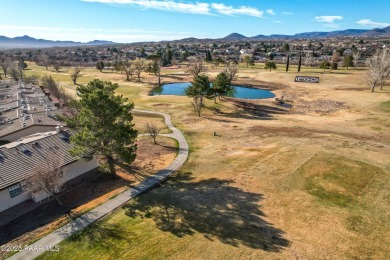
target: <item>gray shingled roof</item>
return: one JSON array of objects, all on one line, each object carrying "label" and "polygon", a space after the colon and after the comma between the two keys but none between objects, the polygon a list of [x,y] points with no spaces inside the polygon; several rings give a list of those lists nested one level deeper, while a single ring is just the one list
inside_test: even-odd
[{"label": "gray shingled roof", "polygon": [[58,134],[55,133],[50,135],[47,133],[43,134],[43,138],[26,143],[24,143],[12,148],[5,148],[9,145],[0,146],[0,190],[8,187],[25,179],[34,174],[34,168],[39,165],[41,167],[46,167],[47,163],[47,156],[54,156],[60,159],[59,163],[63,166],[78,160],[71,156],[68,151],[72,146],[69,141],[70,136],[75,133],[72,129],[67,131],[64,131]]},{"label": "gray shingled roof", "polygon": [[[51,126],[55,126],[60,123],[51,116],[58,110],[38,86],[34,86],[30,84],[11,83],[7,84],[11,87],[5,88],[6,82],[0,82],[0,95],[3,99],[0,99],[0,111],[3,111],[3,115],[0,115],[0,138],[32,126],[36,125]],[[22,113],[24,115],[28,115],[28,118],[21,117]],[[47,113],[50,116],[46,116],[46,111]]]},{"label": "gray shingled roof", "polygon": [[[1,123],[0,121],[0,138],[21,130],[25,129],[32,126],[53,126],[53,130],[54,130],[54,126],[56,126],[62,122],[56,120],[52,115],[46,116],[46,113],[35,113],[33,114],[25,114],[26,117],[24,121],[22,117]],[[23,122],[25,123],[23,126]]]}]

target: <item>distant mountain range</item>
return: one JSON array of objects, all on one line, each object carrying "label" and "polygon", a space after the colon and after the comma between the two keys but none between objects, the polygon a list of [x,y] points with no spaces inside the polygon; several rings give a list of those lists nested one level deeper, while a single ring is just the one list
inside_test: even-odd
[{"label": "distant mountain range", "polygon": [[[221,39],[198,39],[193,37],[174,41],[177,42],[192,42],[202,40],[202,41],[221,40],[242,40],[282,39],[315,38],[342,37],[352,36],[359,37],[390,36],[390,26],[382,29],[376,28],[371,30],[355,29],[350,29],[338,31],[324,32],[310,32],[300,33],[293,35],[272,34],[268,36],[260,34],[252,37],[248,37],[238,33],[233,33]],[[84,43],[71,41],[54,41],[42,39],[36,39],[26,35],[24,36],[11,38],[3,36],[0,36],[0,49],[25,48],[36,48],[59,47],[85,46],[104,45],[115,44],[113,41],[106,41],[96,40]]]},{"label": "distant mountain range", "polygon": [[108,41],[104,41],[96,40],[84,43],[80,42],[68,41],[54,41],[42,39],[36,39],[26,35],[23,36],[11,38],[4,36],[0,36],[0,49],[23,48],[34,48],[57,47],[63,47],[82,46],[103,45],[108,44],[112,44],[115,42]]},{"label": "distant mountain range", "polygon": [[243,40],[248,39],[246,40],[255,39],[271,39],[294,38],[317,38],[340,37],[353,36],[358,37],[381,36],[390,36],[390,26],[387,27],[382,29],[376,28],[371,30],[357,29],[350,29],[338,31],[324,32],[310,32],[300,33],[293,35],[288,35],[272,34],[268,36],[262,34],[250,37],[248,37],[238,33],[233,33],[221,39],[224,40]]}]

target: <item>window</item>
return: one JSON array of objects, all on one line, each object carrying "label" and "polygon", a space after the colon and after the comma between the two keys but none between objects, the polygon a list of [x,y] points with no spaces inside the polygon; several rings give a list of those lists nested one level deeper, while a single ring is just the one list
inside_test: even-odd
[{"label": "window", "polygon": [[21,186],[20,183],[17,184],[10,187],[9,188],[9,193],[11,198],[12,198],[21,194],[23,191]]}]

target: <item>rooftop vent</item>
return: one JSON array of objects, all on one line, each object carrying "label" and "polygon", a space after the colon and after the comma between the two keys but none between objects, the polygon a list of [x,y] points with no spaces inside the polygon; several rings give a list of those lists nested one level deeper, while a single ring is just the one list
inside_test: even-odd
[{"label": "rooftop vent", "polygon": [[22,153],[26,155],[30,155],[31,153],[31,151],[30,150],[26,148],[22,148],[21,151]]},{"label": "rooftop vent", "polygon": [[59,136],[62,141],[63,139],[63,141],[68,143],[69,141],[70,143],[70,139],[66,136],[63,134],[61,133],[57,136]]},{"label": "rooftop vent", "polygon": [[33,144],[32,142],[32,146],[34,149],[38,149],[42,147],[41,146],[39,142],[34,142]]}]

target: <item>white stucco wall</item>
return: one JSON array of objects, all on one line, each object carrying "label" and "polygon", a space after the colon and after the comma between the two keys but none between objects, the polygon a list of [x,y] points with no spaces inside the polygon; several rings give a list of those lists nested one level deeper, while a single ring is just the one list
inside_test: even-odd
[{"label": "white stucco wall", "polygon": [[30,199],[30,193],[26,192],[24,192],[21,194],[12,198],[10,196],[8,188],[7,189],[1,190],[0,193],[0,212],[12,207],[20,203],[29,199]]},{"label": "white stucco wall", "polygon": [[[0,212],[5,210],[22,202],[32,198],[36,203],[48,197],[45,193],[39,192],[33,196],[29,193],[25,192],[13,198],[10,197],[8,189],[0,191]],[[64,183],[72,179],[81,175],[82,174],[97,168],[99,167],[99,163],[98,159],[93,159],[87,162],[83,161],[77,161],[64,167],[63,170],[63,177]]]},{"label": "white stucco wall", "polygon": [[97,168],[98,166],[99,168],[99,163],[98,159],[93,159],[87,162],[85,161],[77,161],[64,167],[63,170],[63,178],[65,182],[77,177],[82,174]]}]

